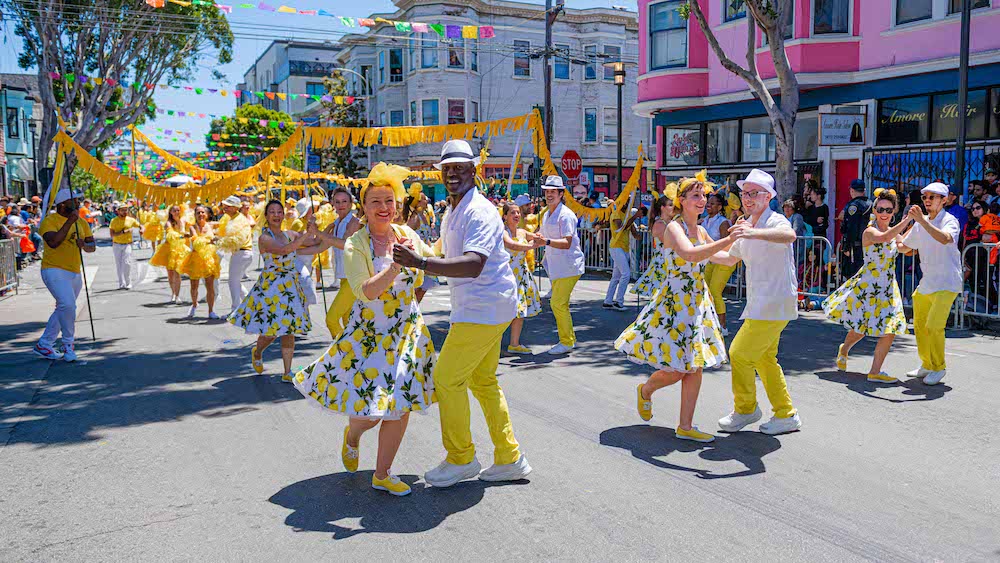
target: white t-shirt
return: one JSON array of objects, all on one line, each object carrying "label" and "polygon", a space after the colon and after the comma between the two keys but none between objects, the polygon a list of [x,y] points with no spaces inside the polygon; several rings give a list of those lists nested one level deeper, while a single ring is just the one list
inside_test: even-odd
[{"label": "white t-shirt", "polygon": [[577,232],[577,216],[561,202],[553,212],[546,212],[539,232],[546,238],[550,239],[572,237],[570,248],[565,250],[555,248],[551,246],[544,248],[544,262],[546,271],[550,279],[554,280],[582,275],[585,270],[584,257]]},{"label": "white t-shirt", "polygon": [[495,207],[473,187],[455,207],[447,210],[441,226],[443,250],[446,258],[454,258],[471,251],[488,258],[480,275],[475,278],[448,278],[451,301],[451,322],[496,325],[509,322],[515,317],[517,309],[517,283],[510,265],[510,256],[503,244],[503,223]]},{"label": "white t-shirt", "polygon": [[724,214],[720,213],[713,217],[707,217],[702,224],[709,236],[714,240],[718,240],[721,238],[721,234],[720,230],[721,224],[727,220]]},{"label": "white t-shirt", "polygon": [[14,213],[8,216],[8,226],[11,227],[21,228],[24,224],[22,219],[19,213]]},{"label": "white t-shirt", "polygon": [[926,295],[939,291],[961,293],[963,289],[962,269],[960,252],[956,243],[960,234],[960,224],[954,216],[942,210],[935,219],[929,221],[934,227],[951,235],[952,241],[947,244],[942,244],[933,238],[920,224],[916,223],[903,240],[903,244],[919,252],[922,275],[921,281],[915,291]]},{"label": "white t-shirt", "polygon": [[[729,255],[742,259],[746,269],[747,291],[747,302],[740,319],[765,320],[769,321],[792,320],[797,319],[797,285],[793,250],[791,244],[781,244],[753,239],[740,239],[735,242],[729,251]],[[754,227],[759,228],[774,228],[783,226],[791,230],[791,224],[783,215],[766,209]]]}]

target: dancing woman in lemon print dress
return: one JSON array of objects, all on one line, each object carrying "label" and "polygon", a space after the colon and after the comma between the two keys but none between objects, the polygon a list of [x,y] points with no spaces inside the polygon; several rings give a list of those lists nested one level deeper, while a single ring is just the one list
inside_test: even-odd
[{"label": "dancing woman in lemon print dress", "polygon": [[701,442],[712,442],[715,436],[699,431],[692,423],[702,379],[702,370],[721,364],[727,357],[718,319],[705,277],[706,261],[728,259],[726,251],[732,242],[729,236],[714,242],[697,222],[707,203],[706,195],[713,186],[700,174],[696,177],[682,180],[673,204],[679,216],[664,229],[662,240],[666,273],[662,289],[615,342],[615,348],[625,353],[630,361],[658,368],[645,383],[637,387],[637,409],[642,420],[652,419],[652,394],[660,388],[681,382],[680,422],[675,432],[676,438]]},{"label": "dancing woman in lemon print dress", "polygon": [[665,195],[658,196],[652,203],[650,216],[655,219],[650,229],[650,235],[653,240],[654,250],[653,256],[646,270],[635,283],[632,289],[632,293],[651,299],[661,287],[666,276],[666,270],[664,262],[664,248],[661,242],[666,226],[674,218],[673,196],[677,190],[676,182],[667,185],[664,191]]},{"label": "dancing woman in lemon print dress", "polygon": [[895,276],[895,259],[898,253],[897,239],[912,221],[906,217],[897,225],[889,227],[898,203],[896,193],[892,190],[876,190],[872,221],[862,235],[864,266],[826,299],[823,303],[824,312],[832,320],[841,323],[849,331],[839,348],[836,363],[839,370],[846,371],[848,355],[853,346],[867,336],[878,337],[872,364],[867,377],[868,381],[890,383],[899,381],[882,370],[882,365],[896,335],[906,334],[907,328],[901,295]]},{"label": "dancing woman in lemon print dress", "polygon": [[519,354],[531,354],[531,350],[520,344],[520,335],[523,327],[524,319],[533,317],[539,314],[541,310],[541,300],[535,283],[527,266],[526,259],[527,252],[539,247],[537,243],[528,243],[527,238],[527,230],[518,228],[521,217],[521,212],[519,206],[506,202],[503,206],[504,236],[504,244],[511,256],[510,264],[517,282],[518,304],[516,316],[511,322],[511,336],[508,352]]},{"label": "dancing woman in lemon print dress", "polygon": [[216,247],[212,242],[215,238],[215,232],[212,226],[208,221],[208,209],[202,205],[198,205],[195,210],[195,224],[190,227],[190,232],[192,239],[192,249],[181,268],[181,272],[188,276],[191,284],[191,295],[192,303],[187,318],[193,318],[196,312],[199,295],[200,280],[205,279],[206,299],[209,313],[208,317],[213,320],[221,318],[214,311],[216,292],[215,281],[219,278],[221,271],[221,266]]},{"label": "dancing woman in lemon print dress", "polygon": [[436,401],[432,375],[435,362],[434,347],[418,307],[415,294],[424,274],[416,268],[403,268],[392,260],[393,245],[404,245],[427,257],[434,253],[409,226],[393,224],[397,201],[403,197],[402,180],[408,172],[401,167],[379,163],[370,172],[371,185],[361,191],[361,203],[364,209],[365,225],[348,239],[343,251],[347,277],[356,297],[345,329],[322,356],[294,375],[293,384],[311,402],[332,413],[345,413],[350,419],[344,431],[341,455],[344,466],[350,472],[357,471],[360,440],[363,434],[381,423],[375,471],[372,478],[372,487],[399,496],[407,495],[411,489],[391,473],[392,464],[406,430],[410,412],[424,411]]},{"label": "dancing woman in lemon print dress", "polygon": [[165,241],[150,258],[149,265],[166,268],[168,276],[168,282],[171,292],[171,303],[175,304],[179,303],[179,297],[181,286],[181,271],[184,263],[190,251],[186,239],[191,236],[187,229],[179,206],[175,205],[169,208],[165,228]]}]

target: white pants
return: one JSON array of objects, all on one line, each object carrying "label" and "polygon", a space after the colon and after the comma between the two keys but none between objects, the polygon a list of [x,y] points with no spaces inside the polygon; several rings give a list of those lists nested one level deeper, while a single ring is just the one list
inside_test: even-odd
[{"label": "white pants", "polygon": [[[306,299],[308,305],[312,305],[318,303],[315,283],[311,276],[311,266],[312,256],[305,256],[301,259],[297,257],[295,261],[300,280]],[[308,258],[308,262],[303,261]]]},{"label": "white pants", "polygon": [[241,283],[242,278],[247,270],[251,266],[253,255],[252,251],[240,250],[233,253],[230,259],[228,275],[228,282],[233,311],[240,305],[247,294]]},{"label": "white pants", "polygon": [[40,346],[53,349],[56,338],[62,333],[63,345],[72,345],[74,341],[75,329],[76,302],[83,285],[81,274],[71,272],[58,268],[43,268],[41,272],[42,281],[56,302],[55,309],[48,319],[45,329],[39,341]]},{"label": "white pants", "polygon": [[113,243],[113,252],[115,261],[119,288],[126,287],[132,288],[131,274],[132,264],[132,244],[125,244]]},{"label": "white pants", "polygon": [[611,280],[609,284],[604,302],[609,304],[613,302],[622,303],[630,280],[630,261],[628,253],[624,250],[619,248],[611,248],[610,253],[613,264],[613,270]]}]

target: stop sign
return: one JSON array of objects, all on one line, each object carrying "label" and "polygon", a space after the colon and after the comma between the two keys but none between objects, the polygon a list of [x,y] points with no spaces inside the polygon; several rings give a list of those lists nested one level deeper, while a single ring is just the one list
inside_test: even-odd
[{"label": "stop sign", "polygon": [[580,174],[582,170],[582,162],[581,158],[577,152],[572,150],[567,150],[562,157],[561,165],[563,173],[570,179],[576,179]]}]

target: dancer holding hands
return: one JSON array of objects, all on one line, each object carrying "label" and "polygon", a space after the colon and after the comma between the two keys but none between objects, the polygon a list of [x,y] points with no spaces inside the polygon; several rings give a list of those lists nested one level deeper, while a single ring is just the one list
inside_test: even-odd
[{"label": "dancer holding hands", "polygon": [[666,184],[663,194],[656,197],[653,201],[651,207],[651,215],[655,219],[650,232],[654,247],[653,256],[648,267],[633,286],[632,292],[642,297],[651,299],[662,286],[666,275],[665,261],[664,257],[665,249],[662,244],[663,234],[667,225],[672,221],[675,214],[673,200],[677,190],[677,183]]},{"label": "dancer holding hands", "polygon": [[520,344],[520,337],[523,326],[524,319],[538,315],[541,310],[541,302],[536,285],[527,267],[526,258],[528,252],[538,247],[537,243],[528,243],[528,231],[518,227],[521,217],[520,207],[511,203],[504,203],[503,207],[504,235],[504,244],[511,256],[510,264],[517,282],[517,290],[518,304],[516,317],[511,321],[511,337],[508,352],[519,354],[531,354],[531,349]]},{"label": "dancer holding hands", "polygon": [[180,271],[189,276],[192,305],[186,318],[194,318],[199,300],[199,292],[200,280],[205,279],[206,297],[209,312],[208,318],[214,320],[221,318],[214,312],[216,293],[216,281],[219,277],[221,272],[221,263],[215,247],[212,242],[215,238],[215,234],[212,224],[208,222],[208,209],[203,205],[198,205],[195,209],[195,223],[189,227],[189,231],[192,238],[191,250],[182,266]]}]

